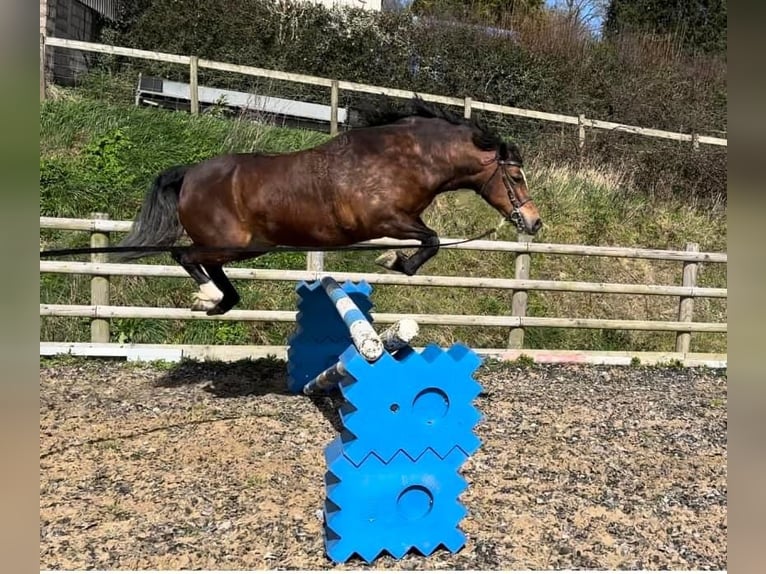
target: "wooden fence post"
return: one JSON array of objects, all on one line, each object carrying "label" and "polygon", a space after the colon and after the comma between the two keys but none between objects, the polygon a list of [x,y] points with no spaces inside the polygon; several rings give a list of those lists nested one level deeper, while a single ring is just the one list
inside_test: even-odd
[{"label": "wooden fence post", "polygon": [[[331,80],[330,107],[330,135],[335,137],[338,133],[338,119],[339,97],[339,80]],[[324,252],[319,252],[313,251],[307,253],[307,270],[310,271],[320,272],[324,270]]]},{"label": "wooden fence post", "polygon": [[692,136],[692,147],[694,151],[698,151],[699,149],[699,134],[697,133],[693,133]]},{"label": "wooden fence post", "polygon": [[[526,290],[518,290],[513,290],[512,301],[511,315],[521,317],[526,316],[528,295]],[[530,253],[520,253],[516,255],[515,264],[515,279],[529,279],[530,275]],[[523,348],[524,340],[524,327],[511,327],[508,342],[508,348],[517,349]],[[532,236],[520,233],[518,237],[517,241],[522,242],[529,242],[533,240]]]},{"label": "wooden fence post", "polygon": [[190,56],[190,80],[189,84],[190,88],[190,112],[195,115],[199,113],[199,101],[198,78],[198,64],[199,60],[198,56]]},{"label": "wooden fence post", "polygon": [[333,137],[338,134],[338,117],[339,95],[339,80],[332,80],[331,85],[331,100],[330,133]]},{"label": "wooden fence post", "polygon": [[464,100],[464,118],[466,119],[470,119],[472,114],[472,98],[470,97],[465,97]]},{"label": "wooden fence post", "polygon": [[585,121],[586,119],[584,114],[578,114],[578,151],[580,159],[582,159],[584,149],[585,141]]},{"label": "wooden fence post", "polygon": [[[110,289],[108,276],[100,276],[94,275],[91,279],[91,305],[109,305],[110,301]],[[110,339],[110,329],[108,319],[91,319],[91,342],[96,343],[108,343]],[[109,245],[109,238],[108,233],[95,231],[92,231],[90,237],[90,246],[95,248],[98,247],[105,247]],[[95,253],[91,255],[91,261],[95,263],[106,262],[108,258],[106,254]],[[109,219],[108,214],[100,213],[92,213],[91,218],[100,220]]]},{"label": "wooden fence post", "polygon": [[307,253],[307,270],[314,272],[320,272],[324,271],[324,252],[318,252],[312,251]]},{"label": "wooden fence post", "polygon": [[[694,296],[680,296],[678,322],[691,322],[693,318]],[[698,263],[686,261],[683,265],[683,272],[682,285],[685,287],[696,287]],[[688,353],[690,349],[691,332],[677,332],[676,339],[676,352],[683,353]],[[693,252],[699,252],[699,246],[695,243],[687,243],[686,247],[686,251]]]},{"label": "wooden fence post", "polygon": [[45,101],[47,96],[46,75],[46,39],[45,34],[41,33],[40,36],[40,102]]}]

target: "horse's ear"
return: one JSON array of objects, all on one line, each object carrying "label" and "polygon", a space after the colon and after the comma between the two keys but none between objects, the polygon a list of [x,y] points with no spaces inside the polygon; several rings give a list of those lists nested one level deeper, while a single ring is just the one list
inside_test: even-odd
[{"label": "horse's ear", "polygon": [[498,154],[500,159],[503,160],[507,160],[509,156],[509,151],[508,146],[506,142],[501,142],[498,149]]}]

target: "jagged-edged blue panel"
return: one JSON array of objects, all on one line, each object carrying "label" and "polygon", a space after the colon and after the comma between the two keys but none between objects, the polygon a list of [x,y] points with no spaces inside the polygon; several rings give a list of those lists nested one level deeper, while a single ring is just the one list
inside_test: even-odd
[{"label": "jagged-edged blue panel", "polygon": [[[311,283],[302,282],[295,288],[298,295],[296,329],[288,340],[288,389],[294,393],[300,393],[304,385],[325,369],[336,363],[340,355],[353,343],[343,319],[339,315],[333,303],[324,290],[319,280]],[[341,285],[343,289],[360,309],[368,321],[372,322],[371,311],[373,305],[370,299],[372,288],[367,282],[363,281],[356,284],[348,281]]]},{"label": "jagged-edged blue panel", "polygon": [[342,394],[351,407],[340,413],[344,427],[354,438],[344,443],[344,454],[357,465],[372,451],[384,461],[388,461],[401,449],[415,459],[430,447],[438,456],[445,456],[457,445],[467,455],[473,454],[481,444],[473,429],[482,417],[472,403],[482,389],[472,375],[481,363],[480,357],[465,345],[457,344],[445,351],[435,344],[430,344],[420,353],[410,348],[404,349],[394,357],[387,352],[375,363],[368,363],[351,347],[339,358],[352,378],[340,384]]},{"label": "jagged-edged blue panel", "polygon": [[467,512],[458,499],[468,484],[458,471],[468,457],[457,447],[442,458],[431,450],[425,451],[420,458],[414,460],[401,450],[387,463],[372,453],[358,467],[343,455],[343,450],[337,439],[325,450],[328,469],[325,479],[327,494],[325,505],[325,545],[327,554],[335,563],[345,562],[356,554],[368,563],[373,562],[381,553],[386,552],[399,559],[412,549],[429,556],[441,544],[451,552],[457,552],[465,544],[465,536],[458,526]]}]

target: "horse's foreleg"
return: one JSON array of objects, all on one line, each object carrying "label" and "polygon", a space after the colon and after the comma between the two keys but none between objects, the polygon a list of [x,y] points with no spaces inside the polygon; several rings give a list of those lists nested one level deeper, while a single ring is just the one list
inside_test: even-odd
[{"label": "horse's foreleg", "polygon": [[400,272],[410,276],[415,275],[421,267],[439,252],[439,241],[438,234],[424,224],[419,218],[415,223],[397,229],[388,235],[397,239],[413,239],[420,240],[422,244],[413,255],[407,256],[401,251],[390,251],[383,254],[375,262],[387,269]]},{"label": "horse's foreleg", "polygon": [[422,239],[422,246],[412,255],[408,257],[400,251],[397,252],[397,266],[401,272],[411,276],[416,274],[421,267],[438,253],[439,249],[439,239],[437,233],[432,233]]}]

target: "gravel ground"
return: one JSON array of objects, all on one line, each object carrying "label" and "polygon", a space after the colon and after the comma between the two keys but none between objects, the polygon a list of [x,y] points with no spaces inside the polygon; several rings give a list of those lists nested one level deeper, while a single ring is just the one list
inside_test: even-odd
[{"label": "gravel ground", "polygon": [[[321,517],[325,445],[336,436],[337,419],[331,398],[313,400],[285,394],[285,365],[277,360],[232,363],[190,363],[164,368],[98,361],[61,361],[47,364],[40,369],[40,569],[325,569],[333,567],[324,554]],[[461,526],[469,540],[457,555],[440,550],[427,557],[411,553],[398,562],[384,555],[371,567],[397,569],[727,569],[727,385],[725,372],[693,369],[536,365],[483,367],[476,375],[485,390],[476,403],[487,419],[476,429],[484,445],[462,468],[470,486],[461,499],[469,511]],[[353,560],[337,569],[369,568],[361,561]]]}]

